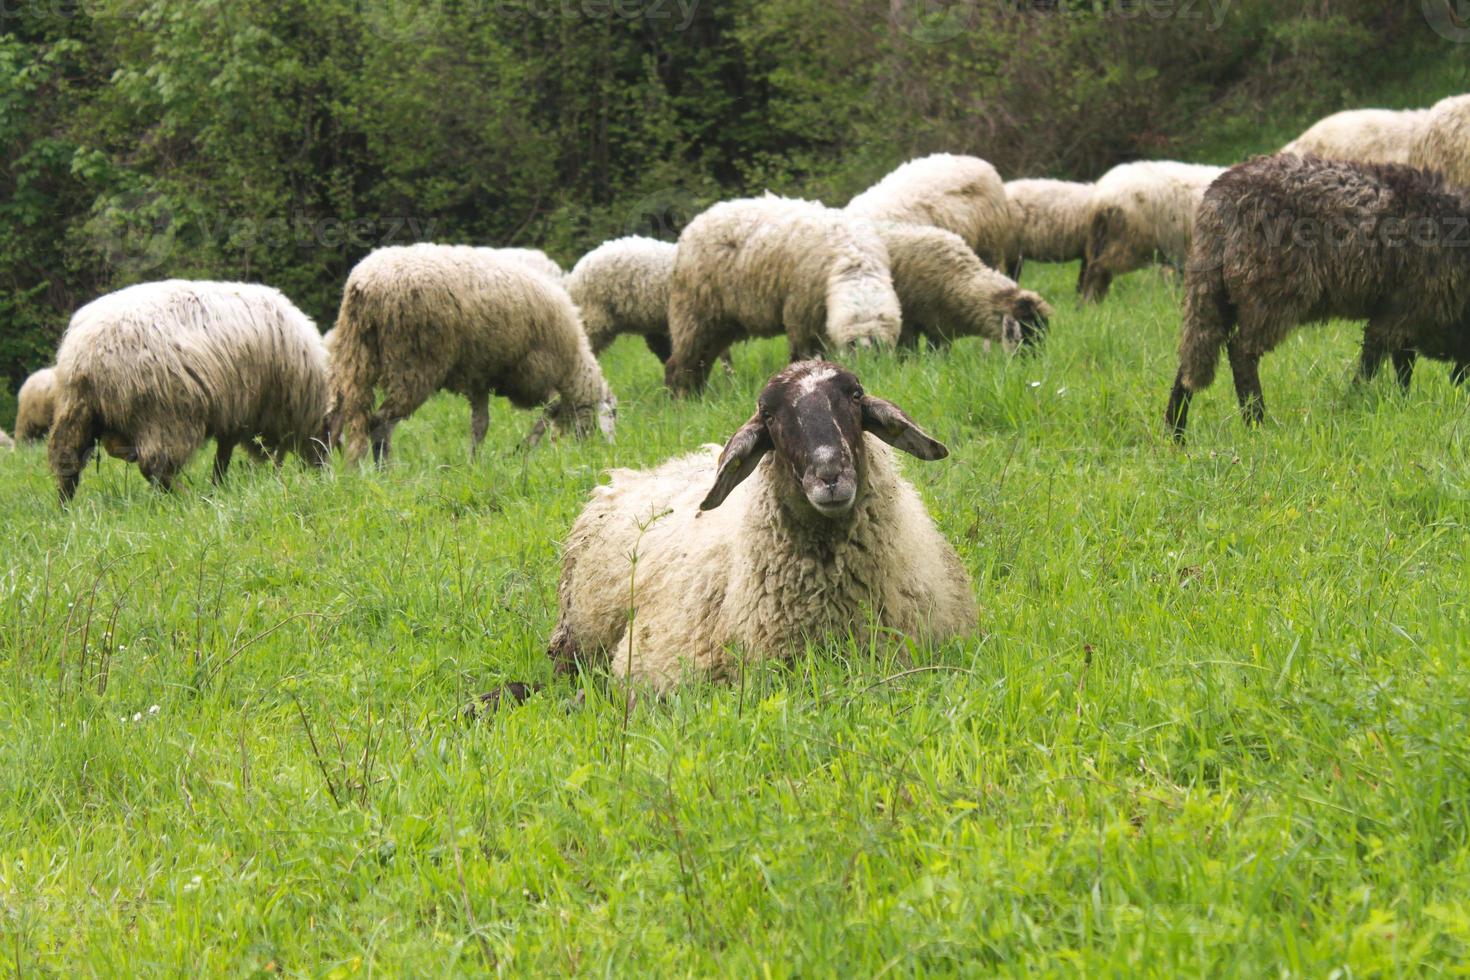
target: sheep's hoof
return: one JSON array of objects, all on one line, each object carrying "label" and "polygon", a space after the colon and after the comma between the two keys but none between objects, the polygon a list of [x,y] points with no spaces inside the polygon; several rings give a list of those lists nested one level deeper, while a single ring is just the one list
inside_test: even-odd
[{"label": "sheep's hoof", "polygon": [[537,685],[520,682],[512,682],[485,694],[481,695],[464,707],[462,714],[466,722],[486,720],[495,714],[504,706],[515,706],[525,702],[541,688]]}]

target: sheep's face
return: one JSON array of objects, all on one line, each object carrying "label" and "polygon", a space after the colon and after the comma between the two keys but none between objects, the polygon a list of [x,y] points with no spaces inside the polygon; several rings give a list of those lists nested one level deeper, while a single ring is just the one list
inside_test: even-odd
[{"label": "sheep's face", "polygon": [[947,448],[927,435],[896,405],[866,394],[855,374],[828,362],[812,361],[795,364],[771,378],[759,397],[757,414],[731,438],[720,460],[716,484],[700,507],[705,510],[718,507],[738,484],[748,477],[767,453],[775,452],[775,464],[799,492],[799,500],[821,517],[836,519],[849,515],[861,495],[866,462],[863,435],[865,431],[921,459],[936,460],[947,456]]},{"label": "sheep's face", "polygon": [[574,408],[566,399],[554,398],[525,440],[527,448],[536,448],[550,429],[554,435],[569,430],[580,440],[590,435],[594,425],[608,443],[614,443],[617,411],[617,399],[605,386],[601,398],[592,410]]}]

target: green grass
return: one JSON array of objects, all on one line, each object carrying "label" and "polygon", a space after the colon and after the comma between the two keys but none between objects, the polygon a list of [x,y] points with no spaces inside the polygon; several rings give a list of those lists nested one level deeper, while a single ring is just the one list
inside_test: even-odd
[{"label": "green grass", "polygon": [[1385,377],[1366,392],[1348,386],[1359,331],[1345,324],[1303,332],[1263,363],[1269,422],[1255,433],[1240,425],[1228,376],[1195,402],[1191,445],[1179,452],[1164,437],[1161,415],[1172,373],[1178,295],[1152,271],[1121,279],[1106,307],[1081,311],[1070,300],[1075,269],[1034,267],[1027,278],[1060,308],[1044,355],[1010,362],[963,341],[949,356],[857,361],[868,390],[899,402],[953,450],[949,461],[905,467],[975,576],[984,636],[898,655],[834,645],[727,686],[697,686],[635,707],[625,730],[621,704],[595,683],[579,711],[561,686],[478,726],[457,718],[465,700],[510,678],[548,679],[542,648],[554,620],[558,544],[604,467],[649,464],[733,432],[784,351],[769,341],[736,350],[738,375],[695,404],[671,404],[642,345],[620,342],[606,364],[623,404],[618,445],[559,443],[526,458],[511,449],[534,419],[498,403],[485,456],[468,463],[465,405],[444,396],[399,429],[397,466],[385,473],[238,467],[226,489],[212,490],[202,454],[177,497],[161,498],[116,460],[88,470],[73,509],[58,510],[41,451],[0,458],[0,974],[446,975],[469,972],[801,976],[936,973],[1371,976],[1458,970],[1470,956],[1470,808],[1467,397],[1427,362],[1406,398]]}]

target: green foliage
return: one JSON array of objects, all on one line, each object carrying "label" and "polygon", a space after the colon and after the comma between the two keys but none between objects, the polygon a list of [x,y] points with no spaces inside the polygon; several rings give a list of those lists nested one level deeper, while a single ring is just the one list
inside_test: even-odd
[{"label": "green foliage", "polygon": [[59,510],[40,449],[0,457],[0,962],[26,976],[203,973],[418,976],[476,974],[871,976],[879,974],[1382,976],[1451,973],[1470,956],[1470,754],[1463,732],[1470,701],[1470,616],[1464,596],[1470,502],[1468,397],[1426,362],[1406,397],[1385,377],[1361,392],[1349,385],[1359,330],[1338,324],[1301,333],[1263,364],[1270,419],[1258,433],[1241,426],[1227,378],[1197,400],[1190,446],[1176,450],[1162,431],[1180,298],[1154,271],[1120,279],[1107,306],[1081,311],[1069,299],[1076,268],[1033,266],[1026,280],[1058,305],[1052,337],[1039,357],[1008,360],[966,340],[944,355],[858,358],[865,387],[901,404],[953,451],[945,462],[903,464],[977,582],[984,635],[935,649],[818,646],[791,665],[637,704],[625,732],[620,697],[594,680],[580,709],[566,681],[483,724],[462,723],[458,708],[506,679],[552,680],[543,650],[555,617],[558,544],[605,467],[647,465],[727,435],[750,414],[752,392],[785,358],[778,341],[738,346],[733,381],[718,372],[706,400],[672,403],[643,345],[626,339],[610,350],[606,372],[622,399],[619,440],[513,451],[533,417],[498,402],[481,460],[469,463],[467,406],[444,396],[399,428],[394,468],[384,473],[238,466],[225,489],[212,490],[202,457],[175,498],[152,494],[135,470],[109,458],[87,472],[72,510]]}]

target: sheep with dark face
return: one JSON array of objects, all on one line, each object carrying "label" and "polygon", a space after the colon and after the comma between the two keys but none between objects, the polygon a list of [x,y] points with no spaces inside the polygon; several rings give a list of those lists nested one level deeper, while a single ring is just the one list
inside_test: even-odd
[{"label": "sheep with dark face", "polygon": [[759,395],[757,413],[733,435],[722,452],[715,446],[648,471],[614,470],[610,484],[597,489],[565,543],[559,618],[549,651],[561,671],[586,663],[610,663],[614,673],[666,690],[684,676],[729,677],[741,659],[784,658],[798,652],[806,640],[832,636],[865,638],[872,629],[941,641],[974,632],[978,613],[968,574],[953,549],[938,531],[917,492],[899,473],[891,446],[922,460],[942,460],[948,452],[894,404],[865,393],[856,376],[835,364],[809,360],[775,374]]},{"label": "sheep with dark face", "polygon": [[1187,266],[1179,370],[1165,416],[1176,438],[1183,438],[1191,396],[1212,383],[1222,346],[1227,349],[1240,406],[1249,425],[1260,422],[1265,412],[1258,373],[1259,359],[1301,325],[1335,318],[1367,320],[1358,373],[1359,381],[1372,379],[1386,356],[1392,358],[1401,385],[1407,389],[1418,354],[1453,362],[1455,381],[1463,381],[1470,366],[1470,251],[1462,237],[1470,222],[1470,194],[1448,186],[1438,174],[1399,165],[1368,165],[1282,155],[1255,159],[1232,169],[1210,188],[1199,211],[1195,243]]},{"label": "sheep with dark face", "polygon": [[52,426],[55,411],[56,389],[56,371],[53,366],[32,373],[23,384],[17,396],[18,406],[16,423],[15,438],[22,445],[38,442],[46,438]]},{"label": "sheep with dark face", "polygon": [[901,305],[903,322],[899,346],[914,347],[921,335],[933,346],[942,346],[969,335],[1011,347],[1040,345],[1045,336],[1052,310],[1039,294],[1019,288],[1013,280],[983,264],[958,236],[939,229],[916,225],[884,225],[879,231],[889,252],[893,282]]}]

